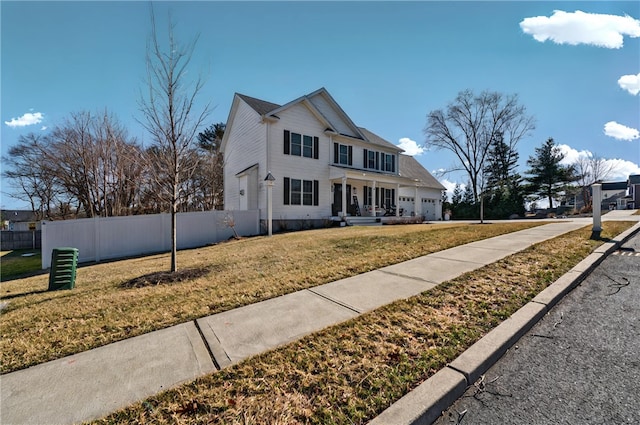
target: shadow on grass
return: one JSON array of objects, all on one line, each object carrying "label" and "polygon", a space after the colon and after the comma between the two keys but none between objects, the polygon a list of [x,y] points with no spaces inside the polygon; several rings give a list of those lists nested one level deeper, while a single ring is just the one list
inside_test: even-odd
[{"label": "shadow on grass", "polygon": [[592,231],[590,238],[591,240],[600,241],[604,243],[606,243],[612,241],[612,239],[610,238],[602,237],[600,231]]},{"label": "shadow on grass", "polygon": [[20,297],[28,296],[29,295],[40,294],[45,293],[50,291],[46,290],[40,290],[25,292],[12,294],[10,295],[0,295],[0,299],[5,300],[12,299]]}]

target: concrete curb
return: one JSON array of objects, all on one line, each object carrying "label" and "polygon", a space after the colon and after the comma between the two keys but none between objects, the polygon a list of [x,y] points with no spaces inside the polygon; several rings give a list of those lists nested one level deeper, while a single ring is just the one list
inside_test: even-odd
[{"label": "concrete curb", "polygon": [[532,300],[474,344],[448,365],[388,408],[370,422],[371,425],[395,424],[400,425],[427,425],[432,423],[450,406],[494,364],[504,355],[511,346],[523,336],[566,295],[581,283],[588,274],[608,256],[634,235],[640,231],[640,221],[633,226],[600,247],[540,293]]}]

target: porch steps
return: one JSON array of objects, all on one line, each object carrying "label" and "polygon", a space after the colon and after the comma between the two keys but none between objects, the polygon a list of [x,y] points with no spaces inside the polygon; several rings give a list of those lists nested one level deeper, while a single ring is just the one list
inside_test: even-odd
[{"label": "porch steps", "polygon": [[375,217],[351,216],[346,218],[347,224],[351,226],[379,226],[383,224],[380,217]]}]

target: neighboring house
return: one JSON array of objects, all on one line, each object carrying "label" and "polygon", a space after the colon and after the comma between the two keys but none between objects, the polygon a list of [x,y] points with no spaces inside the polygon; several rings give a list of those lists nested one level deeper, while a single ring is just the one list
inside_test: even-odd
[{"label": "neighboring house", "polygon": [[30,210],[4,210],[0,210],[1,223],[0,223],[2,230],[21,231],[25,231],[32,230],[33,225],[35,224],[37,230],[40,230],[40,222],[34,212]]},{"label": "neighboring house", "polygon": [[627,186],[627,181],[622,181],[620,182],[601,182],[602,193],[602,197],[601,210],[605,210],[617,208],[618,200],[625,197]]},{"label": "neighboring house", "polygon": [[221,147],[224,157],[224,190],[225,210],[247,210],[258,209],[263,223],[267,218],[267,186],[264,181],[269,171],[275,178],[272,203],[274,223],[286,225],[287,221],[306,222],[315,227],[323,224],[328,220],[349,221],[351,217],[392,215],[413,215],[430,220],[439,220],[442,215],[441,192],[446,189],[413,158],[402,154],[401,149],[364,128],[356,126],[325,89],[321,89],[282,105],[276,104],[235,93]]},{"label": "neighboring house", "polygon": [[626,209],[633,209],[640,208],[640,175],[630,175],[627,181],[627,196],[624,198],[624,202],[619,202],[619,208]]}]

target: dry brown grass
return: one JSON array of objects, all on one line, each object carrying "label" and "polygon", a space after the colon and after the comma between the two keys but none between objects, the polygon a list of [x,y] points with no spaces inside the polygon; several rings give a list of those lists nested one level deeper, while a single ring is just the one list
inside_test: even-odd
[{"label": "dry brown grass", "polygon": [[538,222],[527,223],[503,223],[488,225],[473,225],[447,224],[338,228],[275,235],[271,238],[259,237],[234,241],[200,249],[179,251],[177,265],[188,272],[185,279],[169,284],[154,285],[153,278],[168,268],[169,255],[157,255],[78,268],[75,290],[47,292],[48,276],[44,275],[2,283],[0,291],[3,299],[9,306],[0,316],[0,351],[2,355],[1,371],[5,373],[183,322],[372,270],[461,244],[542,224]]},{"label": "dry brown grass", "polygon": [[[134,405],[96,422],[103,424],[121,423],[238,424],[364,424],[437,371],[585,257],[602,242],[589,239],[591,232],[587,227],[579,230],[537,245],[527,250],[443,284],[418,296],[394,303],[275,350],[256,356],[227,369],[207,376]],[[605,222],[601,238],[613,237],[633,224],[623,222]]]}]

